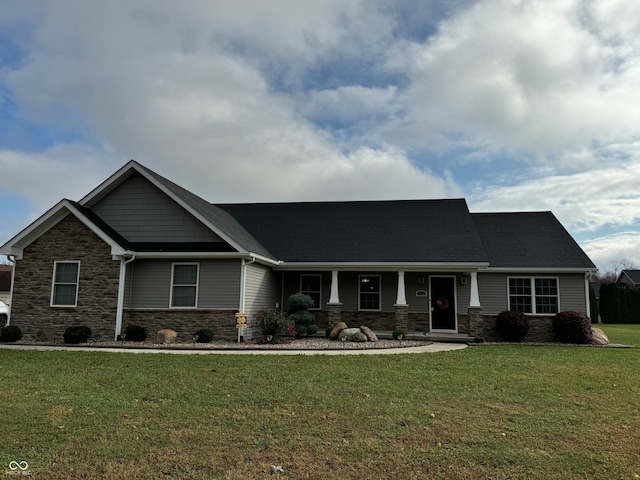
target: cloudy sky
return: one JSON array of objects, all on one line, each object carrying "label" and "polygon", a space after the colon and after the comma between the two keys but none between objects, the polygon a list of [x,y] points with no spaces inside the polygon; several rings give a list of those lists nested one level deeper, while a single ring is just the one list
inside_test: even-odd
[{"label": "cloudy sky", "polygon": [[132,158],[212,202],[435,198],[465,197],[472,211],[552,210],[602,270],[610,269],[611,261],[626,260],[640,267],[640,3],[623,0],[474,1],[456,0],[215,0],[49,0],[0,0],[0,245],[62,198],[79,199]]}]

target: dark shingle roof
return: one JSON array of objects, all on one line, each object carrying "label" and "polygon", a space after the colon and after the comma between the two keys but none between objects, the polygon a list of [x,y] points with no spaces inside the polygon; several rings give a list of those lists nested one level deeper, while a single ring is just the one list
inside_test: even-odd
[{"label": "dark shingle roof", "polygon": [[464,199],[442,200],[278,203],[252,204],[225,204],[217,206],[232,216],[277,259],[292,262],[482,262],[488,260]]},{"label": "dark shingle roof", "polygon": [[247,251],[264,256],[273,258],[272,254],[246,230],[238,222],[238,221],[221,208],[207,202],[201,198],[176,184],[141,165],[137,165],[146,171],[165,187],[218,228]]},{"label": "dark shingle roof", "polygon": [[623,273],[627,275],[635,285],[640,284],[640,270],[633,270],[626,269],[622,270],[621,274]]},{"label": "dark shingle roof", "polygon": [[595,266],[584,252],[551,212],[522,212],[520,213],[474,213],[472,216],[487,253],[491,267],[528,268],[574,268],[595,269]]}]

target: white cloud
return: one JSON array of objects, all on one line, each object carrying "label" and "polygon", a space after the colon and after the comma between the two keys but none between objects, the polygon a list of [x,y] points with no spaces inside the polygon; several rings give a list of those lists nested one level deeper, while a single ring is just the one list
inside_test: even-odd
[{"label": "white cloud", "polygon": [[[460,192],[452,178],[440,178],[428,170],[416,167],[401,150],[390,147],[347,146],[313,125],[300,111],[293,96],[273,91],[262,69],[264,62],[276,64],[284,59],[303,66],[339,47],[345,38],[359,38],[343,47],[356,50],[386,35],[392,22],[356,2],[324,2],[265,4],[250,1],[225,3],[191,2],[178,6],[173,2],[107,2],[98,11],[84,1],[61,1],[45,6],[29,47],[29,60],[17,69],[3,74],[25,114],[34,120],[55,123],[69,129],[81,122],[97,142],[106,142],[113,158],[134,158],[212,201],[237,201],[291,199],[447,197]],[[319,102],[332,107],[346,103],[340,113],[347,119],[384,111],[394,95],[393,88],[376,90],[355,86],[318,94]],[[51,150],[38,155],[14,154],[14,158],[28,159],[33,166],[40,162],[53,170],[59,159]],[[99,152],[90,158],[81,153],[92,172],[105,160]],[[258,61],[255,52],[264,52],[270,59]],[[69,163],[78,155],[68,154]]]},{"label": "white cloud", "polygon": [[4,148],[0,153],[0,186],[45,208],[63,196],[78,199],[131,157],[212,201],[237,201],[444,197],[465,195],[454,175],[482,178],[470,202],[475,211],[551,209],[572,230],[597,237],[605,225],[628,230],[640,222],[640,195],[633,191],[640,175],[640,87],[640,7],[625,0],[538,2],[483,0],[461,8],[458,1],[444,14],[441,3],[344,0],[258,2],[251,0],[229,2],[116,0],[99,4],[78,0],[55,0],[36,7],[5,1],[8,13],[0,18],[3,28],[18,28],[23,57],[0,70],[0,87],[11,93],[18,110],[17,119],[33,122],[52,136],[64,134],[57,146],[34,146],[31,153]]},{"label": "white cloud", "polygon": [[640,268],[640,233],[632,231],[613,234],[596,238],[583,242],[582,246],[586,253],[599,268],[603,272],[614,270],[614,266],[622,261],[631,263],[636,268]]},{"label": "white cloud", "polygon": [[[464,135],[475,140],[478,145],[487,145],[495,149],[507,148],[515,152],[530,151],[547,154],[588,147],[594,141],[609,142],[639,134],[640,111],[636,107],[640,99],[637,84],[640,54],[637,42],[611,43],[610,36],[638,30],[640,16],[635,16],[618,29],[613,21],[606,22],[607,37],[600,36],[583,21],[584,12],[590,13],[590,6],[577,1],[555,2],[516,2],[498,0],[480,2],[442,24],[439,32],[425,43],[415,58],[411,72],[412,84],[407,93],[407,105],[411,106],[403,124],[412,123]],[[592,15],[590,21],[600,25],[603,20]],[[597,7],[607,2],[593,2]]]},{"label": "white cloud", "polygon": [[[637,180],[640,176],[640,158],[636,158],[633,162],[620,162],[582,172],[557,175],[535,176],[534,178],[503,186],[496,185],[477,192],[474,196],[473,207],[475,211],[486,211],[507,210],[511,211],[552,210],[561,222],[577,232],[594,232],[606,226],[628,226],[640,221],[640,193],[637,189]],[[535,170],[530,170],[531,175],[536,175]]]}]

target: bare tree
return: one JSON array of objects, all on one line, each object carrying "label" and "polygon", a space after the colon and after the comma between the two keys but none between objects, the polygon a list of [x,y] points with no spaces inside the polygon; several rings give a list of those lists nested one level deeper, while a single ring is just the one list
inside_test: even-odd
[{"label": "bare tree", "polygon": [[605,283],[615,283],[623,270],[632,270],[636,268],[632,262],[626,259],[618,259],[611,262],[612,270],[602,271],[598,270],[593,274],[591,276],[590,281],[595,281]]}]

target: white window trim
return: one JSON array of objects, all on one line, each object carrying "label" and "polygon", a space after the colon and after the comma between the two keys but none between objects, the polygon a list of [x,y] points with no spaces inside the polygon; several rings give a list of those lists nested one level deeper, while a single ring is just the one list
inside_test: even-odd
[{"label": "white window trim", "polygon": [[[358,311],[382,311],[382,279],[380,274],[358,274],[358,296],[357,300],[358,306]],[[365,309],[361,308],[361,285],[362,281],[360,280],[364,277],[377,277],[379,280],[379,290],[378,294],[379,298],[379,309]]]},{"label": "white window trim", "polygon": [[[512,310],[511,309],[510,279],[530,279],[532,313],[526,313],[526,315],[543,316],[547,316],[554,315],[561,311],[560,285],[560,281],[559,277],[553,276],[542,276],[509,276],[506,283],[507,293],[508,310]],[[557,293],[556,297],[557,299],[557,308],[558,312],[554,313],[536,313],[536,306],[535,281],[539,279],[555,279],[556,283]]]},{"label": "white window trim", "polygon": [[[173,262],[171,268],[171,280],[170,284],[169,307],[170,309],[183,310],[198,309],[199,291],[200,262]],[[197,269],[195,288],[195,306],[173,306],[174,300],[173,296],[174,292],[174,280],[175,266],[180,266],[183,265],[195,265]],[[192,286],[190,285],[178,285],[181,286]]]},{"label": "white window trim", "polygon": [[[79,282],[81,262],[77,260],[64,260],[62,261],[54,261],[54,266],[53,271],[51,292],[50,305],[51,307],[60,308],[73,308],[77,307],[78,296],[79,290]],[[78,265],[77,275],[75,285],[76,287],[74,303],[73,305],[69,304],[54,304],[56,281],[57,264],[68,264],[70,263],[74,263]],[[65,283],[60,283],[60,285],[69,285],[71,284]]]},{"label": "white window trim", "polygon": [[322,275],[320,274],[300,274],[300,277],[299,292],[304,294],[306,293],[302,291],[302,278],[305,277],[318,277],[319,279],[319,287],[320,287],[319,291],[312,293],[318,293],[319,295],[319,300],[318,305],[311,308],[308,310],[321,310],[322,298]]}]

